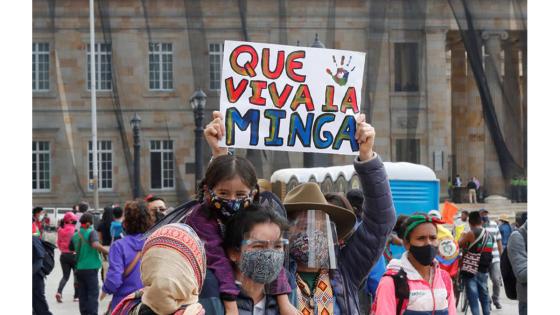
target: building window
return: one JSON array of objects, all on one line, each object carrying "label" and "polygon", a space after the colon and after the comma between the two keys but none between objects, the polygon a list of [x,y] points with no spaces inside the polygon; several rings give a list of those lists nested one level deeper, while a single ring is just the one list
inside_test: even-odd
[{"label": "building window", "polygon": [[172,43],[149,43],[149,90],[173,90],[173,58]]},{"label": "building window", "polygon": [[395,43],[394,50],[395,56],[394,60],[395,76],[395,91],[400,92],[415,92],[419,90],[418,59],[418,43]]},{"label": "building window", "polygon": [[152,189],[170,189],[174,188],[174,165],[173,144],[173,140],[152,140],[150,143],[151,186]]},{"label": "building window", "polygon": [[[111,44],[97,43],[95,45],[95,54],[96,90],[101,91],[106,91],[112,89],[112,70],[111,66],[112,58]],[[87,46],[87,89],[90,90],[91,88],[91,51],[89,43]]]},{"label": "building window", "polygon": [[221,74],[223,54],[223,44],[215,43],[211,43],[209,46],[209,53],[210,85],[209,90],[219,90],[221,86],[220,81],[221,83]]},{"label": "building window", "polygon": [[[112,190],[113,186],[112,185],[112,145],[111,141],[107,141],[98,141],[97,147],[98,165],[98,188],[101,190]],[[89,159],[88,168],[88,177],[91,183],[94,177],[93,174],[93,154],[92,141],[88,141],[88,161]]]},{"label": "building window", "polygon": [[50,52],[48,43],[33,43],[32,45],[33,49],[32,54],[32,91],[47,91],[50,89],[49,74],[49,60]]},{"label": "building window", "polygon": [[396,161],[400,161],[414,163],[420,163],[420,139],[396,139]]},{"label": "building window", "polygon": [[45,141],[33,141],[32,146],[32,187],[33,191],[39,192],[44,191],[50,191],[51,184],[50,181],[50,146],[49,142]]}]

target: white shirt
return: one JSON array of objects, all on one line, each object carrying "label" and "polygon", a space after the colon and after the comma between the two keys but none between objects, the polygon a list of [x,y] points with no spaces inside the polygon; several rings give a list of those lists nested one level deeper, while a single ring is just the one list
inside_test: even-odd
[{"label": "white shirt", "polygon": [[265,315],[265,307],[266,297],[263,297],[259,302],[254,305],[253,311],[253,315]]}]

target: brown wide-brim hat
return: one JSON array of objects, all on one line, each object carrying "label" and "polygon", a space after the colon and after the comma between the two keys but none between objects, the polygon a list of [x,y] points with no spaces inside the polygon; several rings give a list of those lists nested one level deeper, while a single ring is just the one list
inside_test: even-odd
[{"label": "brown wide-brim hat", "polygon": [[288,217],[293,217],[295,213],[310,210],[319,210],[328,214],[330,219],[335,223],[337,231],[338,239],[345,239],[354,227],[356,220],[354,213],[348,209],[332,205],[326,200],[318,184],[311,182],[309,183],[304,183],[297,186],[287,193],[284,199],[284,206],[286,209]]}]

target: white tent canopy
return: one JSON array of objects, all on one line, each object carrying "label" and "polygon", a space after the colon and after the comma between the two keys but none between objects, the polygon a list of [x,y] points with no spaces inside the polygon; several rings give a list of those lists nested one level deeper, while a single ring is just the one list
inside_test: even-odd
[{"label": "white tent canopy", "polygon": [[[349,165],[327,167],[305,168],[293,168],[277,170],[272,174],[271,179],[272,183],[280,181],[286,183],[293,177],[296,177],[299,183],[308,182],[311,176],[314,176],[317,182],[322,182],[328,174],[335,181],[341,174],[348,182],[355,173],[354,166],[351,164]],[[384,164],[390,180],[404,180],[427,181],[436,181],[437,178],[433,170],[426,166],[422,165],[405,162],[384,162]]]}]

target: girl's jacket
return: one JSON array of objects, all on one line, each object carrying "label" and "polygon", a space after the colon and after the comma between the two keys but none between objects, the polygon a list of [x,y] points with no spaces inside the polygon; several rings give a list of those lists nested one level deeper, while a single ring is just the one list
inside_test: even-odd
[{"label": "girl's jacket", "polygon": [[404,301],[400,315],[456,315],[455,300],[451,278],[448,273],[440,268],[438,262],[434,259],[434,276],[431,287],[422,277],[412,265],[408,259],[408,252],[405,252],[400,259],[395,259],[391,260],[387,267],[387,272],[380,282],[377,291],[376,298],[372,306],[372,310],[371,314],[380,315],[395,315],[397,310],[397,299],[395,295],[395,287],[393,279],[390,275],[394,275],[398,273],[401,268],[406,272],[410,291],[409,298]]}]

